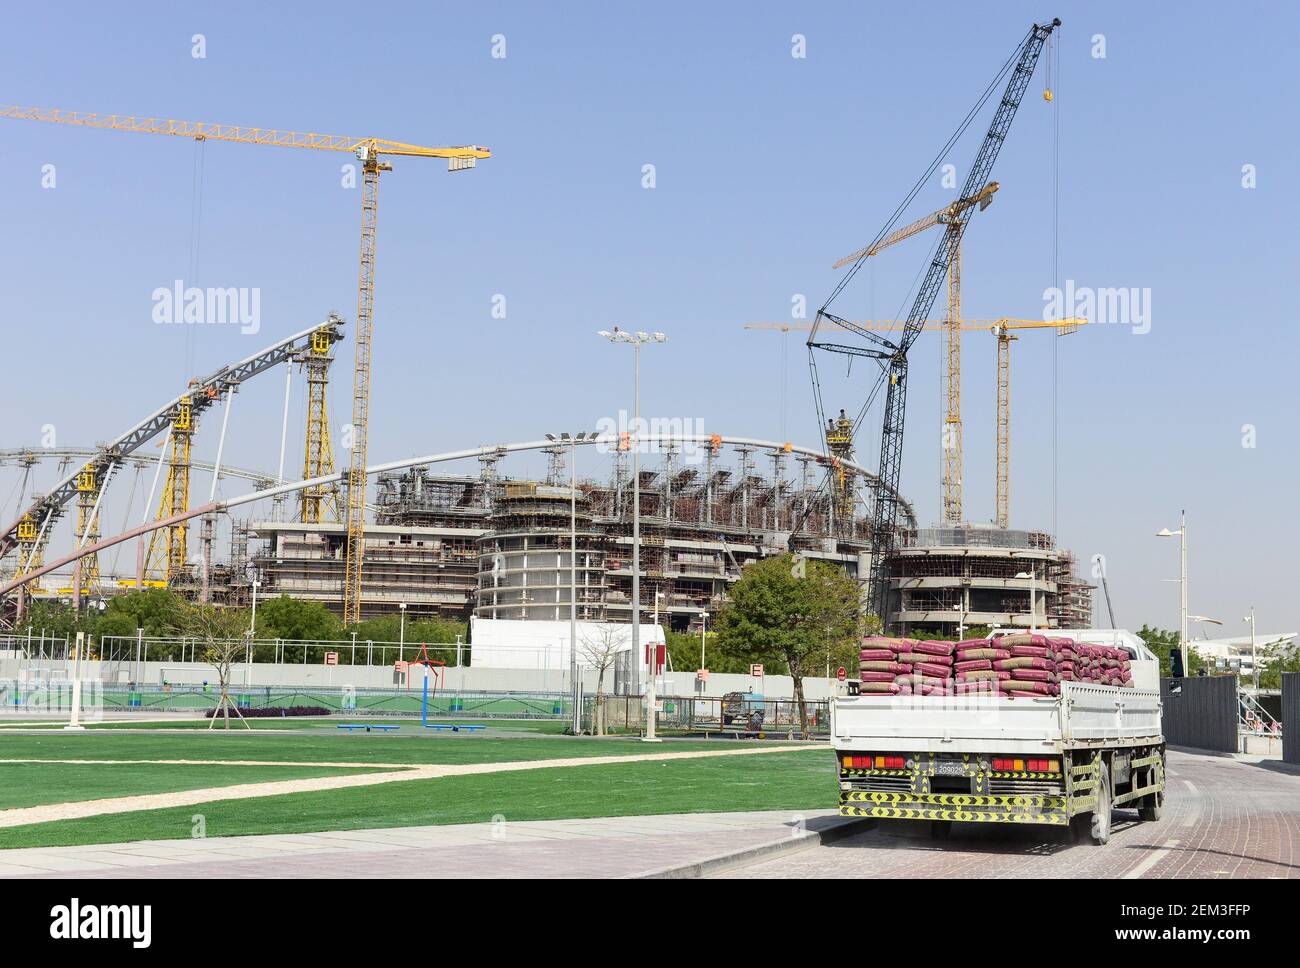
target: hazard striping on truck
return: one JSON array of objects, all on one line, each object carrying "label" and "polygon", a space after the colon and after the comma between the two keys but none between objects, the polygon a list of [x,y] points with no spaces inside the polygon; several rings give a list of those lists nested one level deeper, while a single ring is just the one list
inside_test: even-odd
[{"label": "hazard striping on truck", "polygon": [[919,819],[952,822],[988,822],[1063,825],[1069,822],[1065,814],[1050,814],[961,810],[932,807],[918,808],[904,808],[883,806],[863,807],[844,806],[840,811],[841,815],[882,819]]}]

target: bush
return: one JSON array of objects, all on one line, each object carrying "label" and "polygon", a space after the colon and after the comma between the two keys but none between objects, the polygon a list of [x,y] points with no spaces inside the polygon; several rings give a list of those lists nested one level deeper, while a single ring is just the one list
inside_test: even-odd
[{"label": "bush", "polygon": [[[320,716],[329,715],[333,712],[325,707],[313,706],[273,707],[239,708],[239,714],[246,718],[290,717],[299,716]],[[206,718],[211,718],[218,714],[218,709],[214,708],[205,712]]]}]

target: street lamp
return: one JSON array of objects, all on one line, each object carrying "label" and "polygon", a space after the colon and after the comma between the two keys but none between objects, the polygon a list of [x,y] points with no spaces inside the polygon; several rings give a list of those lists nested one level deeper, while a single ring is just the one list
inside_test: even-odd
[{"label": "street lamp", "polygon": [[399,604],[400,615],[399,632],[399,662],[404,658],[404,636],[405,616],[407,608],[407,603],[403,602]]},{"label": "street lamp", "polygon": [[[570,444],[571,496],[570,568],[570,676],[572,729],[574,735],[578,735],[581,725],[579,703],[578,666],[576,654],[576,443],[590,438],[594,440],[599,434],[594,431],[589,433],[579,432],[571,437],[569,433],[562,432],[559,438],[560,442]],[[557,439],[554,434],[546,433],[547,439],[555,443]]]},{"label": "street lamp", "polygon": [[255,626],[257,602],[257,595],[260,584],[260,579],[254,578],[251,583],[252,591],[252,603],[249,634],[250,641],[255,637]]},{"label": "street lamp", "polygon": [[1180,538],[1180,637],[1179,642],[1183,674],[1188,675],[1188,624],[1187,559],[1187,542],[1185,516],[1184,510],[1180,514],[1180,528],[1176,531],[1164,528],[1155,533],[1160,537],[1172,537],[1176,536]]},{"label": "street lamp", "polygon": [[705,652],[707,628],[707,621],[708,615],[707,611],[702,609],[700,613],[701,621],[701,655],[700,670],[705,669]]},{"label": "street lamp", "polygon": [[[632,601],[632,670],[634,685],[639,686],[640,636],[640,517],[639,440],[633,444],[633,494],[634,500],[633,523]],[[640,331],[634,334],[621,330],[617,326],[612,330],[602,330],[597,334],[613,342],[630,343],[634,349],[634,410],[633,431],[640,431],[640,394],[639,363],[641,345],[648,342],[665,343],[667,338],[662,332],[648,333]],[[647,741],[655,741],[655,701],[654,668],[651,664],[648,687],[646,692],[647,714]]]},{"label": "street lamp", "polygon": [[1251,643],[1252,673],[1254,689],[1257,694],[1259,687],[1259,673],[1256,654],[1256,634],[1255,611],[1253,604],[1250,609],[1250,614],[1242,619],[1249,623],[1251,631]]},{"label": "street lamp", "polygon": [[1016,579],[1028,579],[1030,583],[1029,587],[1030,599],[1030,631],[1033,632],[1036,625],[1036,575],[1035,571],[1023,572],[1016,573]]}]

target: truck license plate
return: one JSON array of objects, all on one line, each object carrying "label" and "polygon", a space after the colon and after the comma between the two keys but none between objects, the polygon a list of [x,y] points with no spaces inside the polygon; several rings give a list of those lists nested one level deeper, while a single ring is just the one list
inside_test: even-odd
[{"label": "truck license plate", "polygon": [[936,775],[947,776],[961,776],[965,775],[965,766],[963,762],[955,760],[941,760],[936,763],[935,770]]}]

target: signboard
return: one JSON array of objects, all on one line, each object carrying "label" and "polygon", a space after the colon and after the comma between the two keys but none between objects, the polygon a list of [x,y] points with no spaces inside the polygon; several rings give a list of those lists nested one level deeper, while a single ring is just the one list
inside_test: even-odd
[{"label": "signboard", "polygon": [[396,673],[403,674],[407,674],[409,663],[405,661],[396,661],[394,664],[394,669]]},{"label": "signboard", "polygon": [[697,677],[700,681],[707,682],[709,675],[709,670],[706,668],[700,669],[697,673]]},{"label": "signboard", "polygon": [[845,667],[842,666],[837,669],[836,677],[839,682],[843,682],[846,681],[847,675]]},{"label": "signboard", "polygon": [[649,642],[644,646],[645,654],[645,660],[648,668],[652,660],[651,653],[652,647],[654,650],[654,659],[653,674],[658,675],[663,671],[666,661],[666,644],[660,644],[653,646]]},{"label": "signboard", "polygon": [[325,665],[330,666],[338,666],[339,653],[335,652],[326,652],[324,655]]},{"label": "signboard", "polygon": [[751,664],[750,671],[750,675],[754,677],[764,677],[764,666],[761,664]]}]

